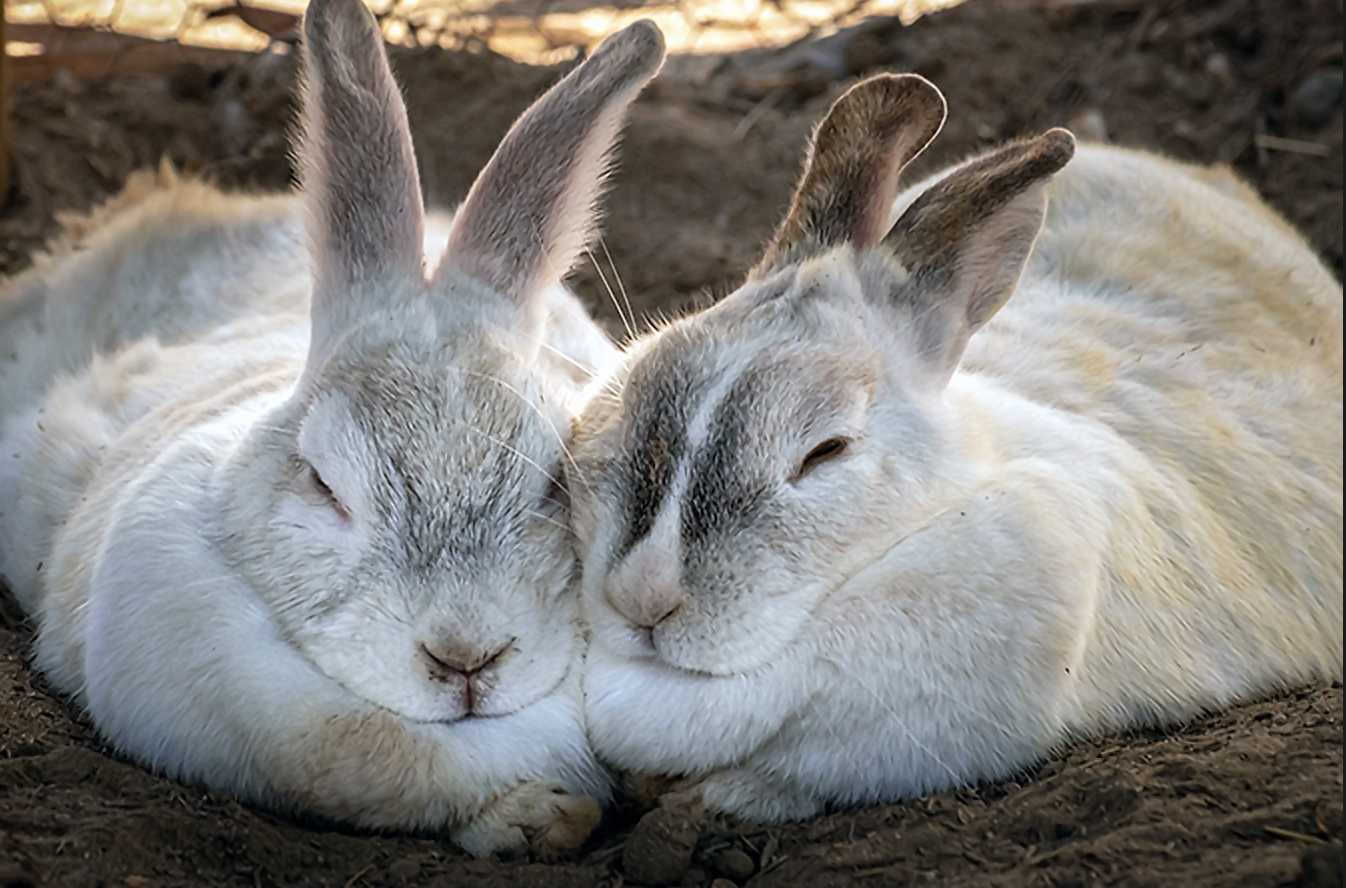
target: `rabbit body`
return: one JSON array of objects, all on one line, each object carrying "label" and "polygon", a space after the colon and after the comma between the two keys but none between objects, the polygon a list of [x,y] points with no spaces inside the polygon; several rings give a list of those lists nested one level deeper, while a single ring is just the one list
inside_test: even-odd
[{"label": "rabbit body", "polygon": [[[315,2],[306,17],[308,122],[303,195],[231,195],[163,171],[138,175],[108,206],[67,225],[67,241],[4,292],[0,494],[0,573],[37,624],[36,664],[117,749],[159,770],[267,805],[369,827],[443,829],[472,854],[531,848],[546,853],[578,847],[596,824],[609,779],[587,747],[579,691],[579,631],[573,554],[553,486],[565,434],[588,374],[616,352],[557,277],[575,257],[549,230],[483,245],[474,230],[508,228],[524,201],[542,201],[532,218],[566,232],[590,229],[603,166],[626,105],[659,67],[663,43],[648,22],[627,28],[534,105],[509,134],[457,217],[431,215],[424,225],[406,121],[371,15],[355,0]],[[557,138],[577,140],[567,164],[529,159],[539,121]]]},{"label": "rabbit body", "polygon": [[[866,168],[850,113],[888,88],[911,115],[912,77],[859,85],[819,129],[813,162],[769,259],[736,294],[635,344],[611,388],[586,408],[575,456],[599,491],[574,506],[584,553],[585,612],[594,632],[584,679],[591,738],[599,755],[625,771],[664,777],[709,809],[763,822],[805,818],[832,806],[891,800],[1014,773],[1074,738],[1143,725],[1179,723],[1242,699],[1342,677],[1342,289],[1300,236],[1231,173],[1110,146],[1073,148],[1060,132],[948,170],[897,194],[885,219],[828,217],[862,202],[834,199],[842,171]],[[834,428],[849,447],[781,482],[794,463],[779,454]],[[664,413],[641,405],[677,389],[696,393]],[[926,115],[937,122],[905,151],[906,162],[937,130],[943,101]],[[965,315],[938,320],[942,300],[972,305]]]}]

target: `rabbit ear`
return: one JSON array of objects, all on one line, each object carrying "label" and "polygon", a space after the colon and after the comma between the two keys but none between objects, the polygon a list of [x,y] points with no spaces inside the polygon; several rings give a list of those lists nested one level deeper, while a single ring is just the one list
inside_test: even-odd
[{"label": "rabbit ear", "polygon": [[918,320],[921,353],[934,363],[936,372],[946,379],[954,370],[969,337],[995,314],[1012,295],[1045,218],[1047,181],[1073,158],[1076,139],[1065,129],[1052,129],[1033,139],[1012,143],[955,169],[914,200],[883,240],[909,272],[909,282],[898,298],[910,303],[911,315]]},{"label": "rabbit ear", "polygon": [[925,78],[912,74],[888,75],[867,78],[844,93],[834,104],[814,132],[807,154],[804,172],[787,215],[751,276],[757,276],[845,242],[864,249],[876,245],[884,235],[902,170],[932,141],[944,124],[947,104],[939,90]]},{"label": "rabbit ear", "polygon": [[641,19],[604,41],[593,55],[544,94],[517,120],[477,179],[456,216],[435,280],[458,273],[472,277],[521,305],[540,308],[539,294],[562,278],[589,243],[597,224],[597,208],[610,151],[616,143],[627,107],[663,64],[663,35],[653,23]]},{"label": "rabbit ear", "polygon": [[423,209],[415,158],[405,108],[387,61],[381,33],[370,11],[358,0],[313,0],[305,14],[303,28],[304,88],[303,140],[299,158],[315,278],[312,309],[312,341],[319,347],[350,327],[372,304],[365,302],[407,289],[408,283],[423,282],[422,225]]}]

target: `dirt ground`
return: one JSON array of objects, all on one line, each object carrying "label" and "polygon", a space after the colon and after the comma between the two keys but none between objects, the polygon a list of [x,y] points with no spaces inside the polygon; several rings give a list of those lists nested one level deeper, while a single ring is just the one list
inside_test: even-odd
[{"label": "dirt ground", "polygon": [[[606,244],[638,316],[701,304],[734,286],[784,208],[809,126],[851,77],[874,69],[913,70],[932,78],[950,98],[949,125],[922,164],[945,162],[1002,138],[1057,124],[1104,125],[1111,138],[1196,160],[1232,162],[1307,234],[1339,275],[1342,263],[1342,6],[1339,0],[1172,2],[1113,0],[1054,11],[976,0],[910,26],[881,20],[819,46],[719,59],[676,60],[635,109],[610,200]],[[1342,885],[1342,691],[1339,684],[1257,702],[1174,731],[1145,733],[1078,746],[1018,780],[766,831],[708,824],[653,842],[666,855],[696,845],[680,883],[765,886],[874,884],[1007,885]],[[561,864],[467,860],[436,837],[368,836],[294,823],[155,776],[105,753],[85,722],[46,690],[24,660],[31,636],[9,606],[0,608],[0,885],[397,885],[618,886],[636,881],[623,859],[635,814],[617,811],[583,855]],[[165,79],[117,77],[83,85],[68,78],[24,88],[12,101],[17,184],[0,222],[0,272],[18,271],[51,232],[55,212],[87,206],[116,189],[131,169],[168,157],[227,183],[272,189],[287,186],[292,60],[276,55],[213,71],[184,67]],[[408,99],[431,205],[459,199],[514,115],[559,73],[477,55],[408,50],[393,57]],[[581,268],[575,283],[616,333],[622,328],[598,275]]]}]

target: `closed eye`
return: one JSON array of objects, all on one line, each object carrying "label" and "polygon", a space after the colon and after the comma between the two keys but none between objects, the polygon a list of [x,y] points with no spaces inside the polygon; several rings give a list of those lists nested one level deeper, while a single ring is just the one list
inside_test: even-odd
[{"label": "closed eye", "polygon": [[804,458],[791,481],[797,481],[810,472],[827,462],[835,459],[843,454],[849,445],[849,439],[842,437],[833,437],[822,442],[813,448]]},{"label": "closed eye", "polygon": [[343,519],[349,519],[349,512],[323,478],[317,468],[310,464],[307,468],[307,481],[310,488],[324,503],[332,508]]},{"label": "closed eye", "polygon": [[568,508],[570,501],[568,483],[565,466],[558,460],[551,470],[551,479],[543,498],[543,506],[564,510]]}]

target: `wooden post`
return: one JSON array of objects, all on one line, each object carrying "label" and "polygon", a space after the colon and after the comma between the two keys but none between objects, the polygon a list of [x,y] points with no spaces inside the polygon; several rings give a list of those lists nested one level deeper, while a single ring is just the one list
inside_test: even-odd
[{"label": "wooden post", "polygon": [[5,203],[9,193],[10,173],[9,131],[8,127],[9,111],[9,86],[6,44],[5,11],[5,0],[0,0],[0,207]]}]

